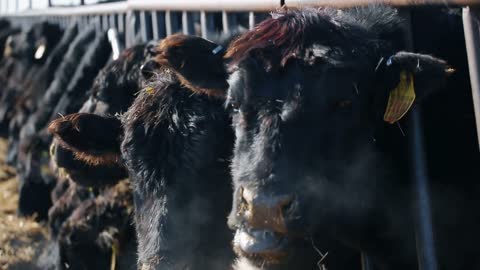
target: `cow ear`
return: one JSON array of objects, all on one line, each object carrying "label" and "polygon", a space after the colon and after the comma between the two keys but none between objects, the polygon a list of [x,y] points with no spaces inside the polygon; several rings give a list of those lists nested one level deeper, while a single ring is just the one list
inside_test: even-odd
[{"label": "cow ear", "polygon": [[447,62],[429,55],[405,52],[399,52],[385,60],[385,69],[381,74],[384,85],[388,92],[388,99],[384,115],[384,120],[389,123],[394,123],[401,119],[408,111],[415,102],[420,102],[432,93],[444,86],[447,76],[455,70],[448,67]]},{"label": "cow ear", "polygon": [[158,51],[159,53],[156,58],[159,63],[164,65],[173,71],[184,86],[197,93],[223,97],[228,89],[227,72],[223,59],[225,50],[222,46],[201,38],[200,37],[180,35],[174,35],[165,39],[160,43]]},{"label": "cow ear", "polygon": [[104,165],[120,163],[120,148],[121,124],[120,120],[114,117],[99,116],[95,114],[81,113],[76,113],[62,117],[51,122],[48,128],[49,132],[55,137],[61,146],[74,152],[77,158],[91,164],[95,165],[106,164]]}]

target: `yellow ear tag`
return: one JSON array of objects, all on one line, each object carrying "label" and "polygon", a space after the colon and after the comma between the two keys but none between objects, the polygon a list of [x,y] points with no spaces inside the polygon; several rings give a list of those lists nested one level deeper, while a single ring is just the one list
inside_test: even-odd
[{"label": "yellow ear tag", "polygon": [[392,124],[396,122],[402,118],[408,111],[412,106],[416,96],[414,89],[414,84],[413,75],[403,70],[400,74],[400,79],[399,83],[396,88],[391,91],[389,97],[386,109],[384,116],[384,121]]},{"label": "yellow ear tag", "polygon": [[154,93],[154,88],[152,87],[149,87],[145,88],[146,93],[150,95],[153,95]]},{"label": "yellow ear tag", "polygon": [[35,53],[34,57],[38,60],[42,58],[46,50],[46,45],[44,44],[40,44],[42,45],[39,45]]}]

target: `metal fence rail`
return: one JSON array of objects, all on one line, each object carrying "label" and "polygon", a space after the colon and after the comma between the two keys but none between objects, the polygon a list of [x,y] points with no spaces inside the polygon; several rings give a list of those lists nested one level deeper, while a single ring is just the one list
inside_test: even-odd
[{"label": "metal fence rail", "polygon": [[[26,10],[18,10],[20,0],[15,0],[15,12],[8,12],[11,10],[12,0],[0,0],[0,16],[6,16],[14,18],[22,25],[27,25],[33,21],[44,18],[62,25],[66,25],[76,18],[83,24],[95,22],[103,29],[114,27],[125,34],[127,47],[139,41],[145,41],[153,38],[158,39],[176,32],[182,32],[186,34],[196,34],[208,39],[215,32],[229,33],[234,27],[239,25],[251,29],[255,25],[257,12],[261,14],[282,7],[325,6],[337,6],[342,7],[363,5],[375,3],[389,4],[398,6],[435,4],[448,5],[471,5],[480,4],[480,0],[260,0],[153,0],[131,0],[119,2],[90,5],[83,5],[75,7],[52,7],[45,9],[32,9],[31,0]],[[238,19],[239,15],[244,18],[241,24]]]},{"label": "metal fence rail", "polygon": [[[10,17],[16,22],[23,25],[27,25],[44,18],[65,25],[76,19],[82,25],[94,23],[101,29],[115,28],[125,34],[126,46],[130,46],[138,42],[153,39],[159,39],[177,32],[200,35],[206,39],[219,32],[228,33],[236,30],[236,27],[253,28],[256,22],[262,20],[267,12],[282,7],[327,6],[346,7],[370,4],[386,4],[398,6],[425,5],[435,4],[442,5],[469,6],[464,8],[463,12],[465,33],[476,122],[480,142],[480,25],[480,0],[130,0],[121,2],[90,5],[84,5],[76,7],[54,7],[39,10],[29,9],[21,11],[18,8],[18,0],[15,1],[15,12],[7,12],[11,7],[11,1],[5,0],[0,0],[0,16]],[[417,126],[418,121],[414,123],[413,138],[411,143],[412,151],[413,168],[418,168],[413,175],[417,198],[416,206],[418,213],[417,235],[419,240],[419,256],[421,260],[421,270],[437,269],[433,247],[433,241],[428,233],[431,228],[431,222],[429,204],[428,180],[426,174],[421,127]],[[365,253],[362,259],[364,270],[372,270],[373,266]],[[413,118],[420,119],[419,112],[415,112]],[[33,2],[29,1],[30,9]]]}]

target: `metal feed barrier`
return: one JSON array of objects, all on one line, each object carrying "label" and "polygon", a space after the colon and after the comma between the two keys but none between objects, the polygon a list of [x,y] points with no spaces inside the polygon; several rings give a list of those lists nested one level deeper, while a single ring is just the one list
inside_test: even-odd
[{"label": "metal feed barrier", "polygon": [[[463,20],[477,130],[478,139],[480,144],[480,0],[131,0],[119,2],[91,5],[83,5],[85,0],[81,0],[82,5],[74,7],[52,7],[49,0],[49,8],[40,10],[32,9],[32,0],[28,1],[28,7],[24,10],[19,10],[19,0],[0,0],[0,15],[12,18],[14,22],[23,25],[28,25],[41,19],[45,19],[67,26],[72,20],[77,20],[82,24],[94,23],[100,28],[105,29],[114,28],[125,34],[126,45],[130,46],[138,42],[162,38],[173,33],[195,34],[207,38],[219,32],[228,33],[238,27],[252,29],[257,22],[262,20],[267,12],[281,7],[326,6],[346,7],[378,3],[400,6],[423,5],[431,4],[463,6]],[[435,253],[430,204],[430,196],[428,186],[428,174],[426,167],[420,111],[418,107],[412,111],[409,122],[412,127],[412,137],[410,141],[412,168],[412,175],[415,185],[416,232],[419,266],[420,270],[437,270],[438,266]],[[374,268],[367,254],[362,254],[362,266],[364,270],[373,270]],[[410,34],[410,29],[406,29],[405,39],[413,50]],[[408,12],[404,14],[408,17]]]}]

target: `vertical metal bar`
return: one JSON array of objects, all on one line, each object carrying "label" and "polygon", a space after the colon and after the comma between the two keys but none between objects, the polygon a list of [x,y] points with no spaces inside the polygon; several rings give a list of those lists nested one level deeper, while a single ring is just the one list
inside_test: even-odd
[{"label": "vertical metal bar", "polygon": [[229,34],[230,32],[230,26],[228,14],[226,11],[222,11],[222,23],[223,31],[225,34]]},{"label": "vertical metal bar", "polygon": [[147,33],[147,23],[145,11],[140,11],[140,28],[141,38],[144,42],[148,40]]},{"label": "vertical metal bar", "polygon": [[[133,45],[137,44],[139,40],[138,41],[139,37],[141,40],[140,25],[140,13],[137,11],[133,11],[133,17],[132,15],[133,20],[130,22],[132,27],[132,36],[131,34],[132,40],[132,45]],[[139,35],[140,33],[140,37]]]},{"label": "vertical metal bar", "polygon": [[167,10],[165,13],[165,21],[166,31],[166,35],[168,36],[172,34],[172,15],[170,10]]},{"label": "vertical metal bar", "polygon": [[152,11],[151,15],[152,17],[152,29],[153,39],[156,40],[160,39],[160,23],[159,25],[160,20],[159,15],[157,11]]},{"label": "vertical metal bar", "polygon": [[174,34],[182,31],[181,25],[182,21],[182,17],[181,12],[173,12],[171,13],[172,33]]},{"label": "vertical metal bar", "polygon": [[127,47],[131,47],[133,45],[135,32],[134,26],[135,20],[134,16],[133,11],[129,10],[128,12],[127,10],[125,25],[126,41],[126,45]]},{"label": "vertical metal bar", "polygon": [[18,12],[19,10],[19,0],[15,0],[15,12]]},{"label": "vertical metal bar", "polygon": [[189,35],[188,22],[188,15],[187,11],[182,11],[182,30],[185,35]]},{"label": "vertical metal bar", "polygon": [[102,29],[104,30],[108,30],[109,28],[109,21],[108,16],[107,14],[103,14],[102,16],[101,14],[102,22]]},{"label": "vertical metal bar", "polygon": [[102,15],[97,15],[99,16],[95,16],[95,20],[96,26],[99,31],[103,30],[103,22]]},{"label": "vertical metal bar", "polygon": [[152,31],[154,41],[159,39],[159,21],[158,12],[156,11],[152,11],[151,15],[152,17]]},{"label": "vertical metal bar", "polygon": [[182,30],[185,35],[191,35],[193,31],[191,16],[190,16],[189,12],[185,11],[183,11],[182,14]]},{"label": "vertical metal bar", "polygon": [[417,105],[412,111],[410,117],[410,123],[412,131],[411,145],[412,159],[412,166],[415,185],[416,209],[416,216],[417,222],[416,227],[417,253],[420,270],[434,270],[438,269],[434,242],[433,229],[428,181],[428,174],[426,166],[424,149],[423,132],[422,128],[421,111]]},{"label": "vertical metal bar", "polygon": [[[409,139],[410,155],[412,176],[414,184],[414,196],[415,232],[419,270],[438,270],[434,241],[432,214],[431,215],[430,194],[428,180],[428,172],[426,164],[426,158],[424,150],[424,136],[422,126],[421,109],[417,104],[412,110],[408,119],[411,132]],[[403,12],[405,19],[406,17],[407,27],[405,30],[405,43],[408,49],[413,51],[414,47],[412,36],[412,32],[411,17],[409,12]]]},{"label": "vertical metal bar", "polygon": [[362,253],[361,256],[361,262],[362,270],[373,270],[375,269],[373,263],[369,257],[369,256],[364,253]]},{"label": "vertical metal bar", "polygon": [[28,3],[28,9],[31,10],[33,6],[33,5],[32,1],[34,0],[29,0]]},{"label": "vertical metal bar", "polygon": [[464,7],[463,10],[463,23],[467,53],[468,59],[469,71],[471,86],[472,96],[474,107],[475,116],[477,132],[477,137],[480,145],[480,35],[479,30],[480,26],[478,22],[479,22],[478,10],[471,7]]},{"label": "vertical metal bar", "polygon": [[144,30],[146,34],[146,41],[152,40],[153,38],[152,21],[152,17],[150,12],[146,11],[145,12],[145,28]]},{"label": "vertical metal bar", "polygon": [[113,13],[109,15],[108,14],[109,24],[109,28],[113,28],[118,29],[118,27],[115,17],[116,19],[116,15]]},{"label": "vertical metal bar", "polygon": [[119,13],[118,15],[117,13],[117,21],[118,27],[118,31],[125,34],[125,24],[124,17],[125,17],[123,13]]},{"label": "vertical metal bar", "polygon": [[252,30],[255,26],[255,14],[252,10],[250,13],[249,11],[249,29]]},{"label": "vertical metal bar", "polygon": [[239,22],[238,17],[239,19],[239,13],[235,12],[235,13],[229,15],[228,20],[229,18],[230,33],[233,30],[238,29]]},{"label": "vertical metal bar", "polygon": [[207,18],[206,12],[205,11],[201,11],[200,15],[201,33],[202,38],[203,38],[207,39],[208,35]]}]

